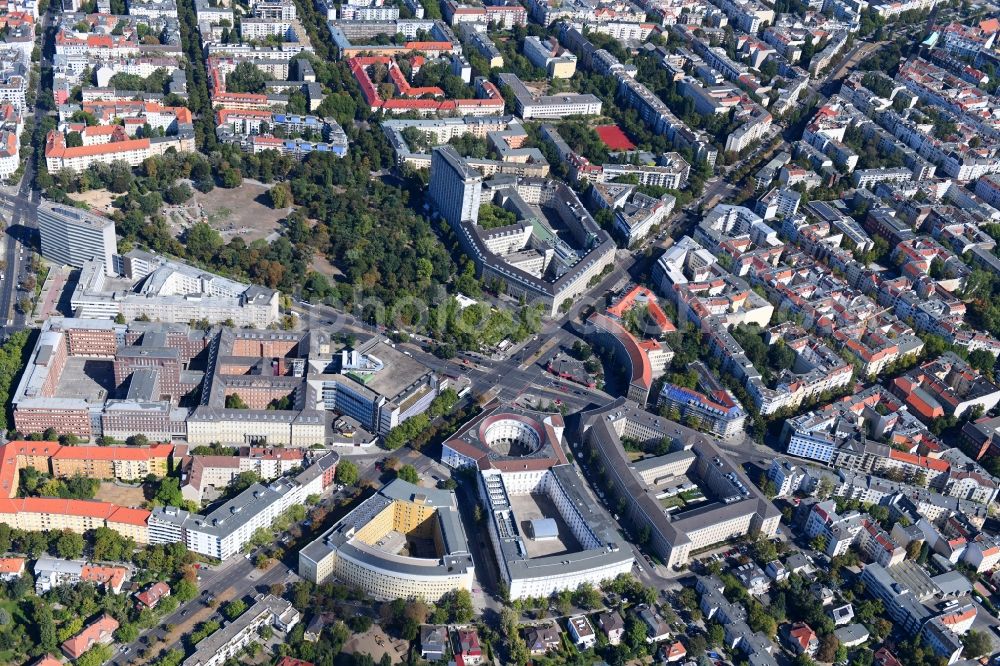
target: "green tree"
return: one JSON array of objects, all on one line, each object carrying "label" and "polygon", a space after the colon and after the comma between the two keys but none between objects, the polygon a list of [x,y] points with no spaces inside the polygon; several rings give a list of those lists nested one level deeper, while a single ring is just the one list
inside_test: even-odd
[{"label": "green tree", "polygon": [[816,654],[816,660],[823,662],[833,662],[840,644],[836,636],[832,634],[825,634],[820,639],[820,644]]},{"label": "green tree", "polygon": [[186,233],[184,239],[184,247],[188,256],[204,263],[209,263],[223,246],[223,241],[221,235],[207,223],[200,222],[193,225]]},{"label": "green tree", "polygon": [[420,479],[417,470],[411,465],[403,465],[396,473],[396,477],[413,484],[418,484]]},{"label": "green tree", "polygon": [[517,218],[515,214],[491,203],[485,203],[480,206],[477,222],[479,226],[485,229],[492,229],[500,227],[513,225],[517,222]]},{"label": "green tree", "polygon": [[96,644],[88,650],[76,660],[76,666],[101,666],[113,657],[113,652],[110,646],[103,644]]},{"label": "green tree", "polygon": [[274,184],[268,192],[272,207],[277,210],[287,208],[294,203],[290,184],[287,181]]},{"label": "green tree", "polygon": [[162,480],[154,496],[154,502],[161,505],[170,506],[183,506],[185,501],[181,493],[179,480],[175,477],[167,477]]},{"label": "green tree", "polygon": [[234,620],[241,615],[247,610],[247,604],[241,599],[237,599],[225,605],[222,612],[227,619]]},{"label": "green tree", "polygon": [[234,409],[245,410],[249,409],[249,406],[238,393],[233,393],[225,396],[225,409]]},{"label": "green tree", "polygon": [[83,629],[83,618],[76,616],[63,621],[57,632],[57,639],[62,643],[78,633]]},{"label": "green tree", "polygon": [[198,589],[196,583],[186,579],[182,579],[173,586],[172,596],[177,598],[181,603],[195,599],[198,595]]},{"label": "green tree", "polygon": [[234,495],[242,492],[246,490],[256,483],[261,482],[261,477],[259,473],[254,470],[246,470],[236,475],[232,480],[227,488],[227,493]]},{"label": "green tree", "polygon": [[124,621],[114,633],[115,640],[122,643],[133,643],[138,637],[139,629],[135,624]]},{"label": "green tree", "polygon": [[445,604],[449,611],[451,622],[457,624],[465,624],[471,621],[474,616],[474,610],[470,591],[463,589],[459,589],[446,596]]},{"label": "green tree", "polygon": [[600,607],[602,602],[601,593],[592,585],[588,583],[581,583],[573,595],[573,601],[577,606],[588,610],[592,610]]},{"label": "green tree", "polygon": [[761,564],[766,564],[778,558],[777,546],[771,540],[763,538],[758,538],[754,543],[752,547],[752,553],[755,559]]},{"label": "green tree", "polygon": [[64,530],[59,536],[56,542],[56,552],[58,556],[64,559],[75,559],[82,556],[85,544],[83,536],[68,530]]},{"label": "green tree", "polygon": [[349,460],[341,459],[337,465],[335,473],[335,481],[346,486],[353,486],[358,482],[359,476],[359,471],[356,464]]},{"label": "green tree", "polygon": [[986,633],[976,630],[971,630],[961,638],[964,647],[963,656],[969,659],[975,659],[991,652],[993,648],[990,639]]},{"label": "green tree", "polygon": [[818,482],[815,493],[817,497],[824,500],[829,498],[832,495],[834,488],[833,482],[827,477],[823,477]]},{"label": "green tree", "polygon": [[260,69],[250,61],[241,61],[226,78],[226,88],[229,92],[250,93],[264,93],[266,82],[268,78],[267,74]]},{"label": "green tree", "polygon": [[47,603],[41,599],[36,598],[34,601],[33,612],[33,619],[38,635],[38,644],[40,651],[45,652],[54,651],[57,647],[57,633],[52,612]]},{"label": "green tree", "polygon": [[989,377],[993,377],[993,370],[996,360],[993,354],[983,349],[977,349],[969,353],[968,361],[971,366],[981,371]]}]

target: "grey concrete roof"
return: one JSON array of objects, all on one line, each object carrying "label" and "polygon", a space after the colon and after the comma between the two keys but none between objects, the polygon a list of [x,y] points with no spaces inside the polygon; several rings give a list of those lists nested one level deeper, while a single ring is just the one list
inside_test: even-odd
[{"label": "grey concrete roof", "polygon": [[[732,463],[710,439],[703,434],[640,409],[637,404],[623,397],[605,406],[581,414],[580,431],[592,430],[592,441],[602,448],[610,465],[609,473],[614,474],[622,485],[626,494],[634,499],[638,508],[652,525],[672,547],[689,543],[688,531],[754,511],[765,520],[781,515],[778,510],[746,476],[742,469]],[[697,456],[712,461],[712,468],[724,476],[738,480],[744,493],[744,499],[725,503],[717,503],[703,509],[686,512],[674,518],[668,516],[639,475],[624,450],[614,423],[620,419],[633,420],[665,437],[670,437]]]},{"label": "grey concrete roof", "polygon": [[[397,478],[363,502],[317,539],[302,549],[301,555],[317,563],[333,550],[399,574],[428,575],[437,572],[446,576],[456,570],[472,568],[473,562],[469,553],[468,542],[458,511],[454,493],[450,491],[419,487]],[[421,558],[396,555],[364,544],[354,538],[354,532],[395,501],[418,502],[426,506],[433,506],[443,542],[444,552],[441,558]]]}]

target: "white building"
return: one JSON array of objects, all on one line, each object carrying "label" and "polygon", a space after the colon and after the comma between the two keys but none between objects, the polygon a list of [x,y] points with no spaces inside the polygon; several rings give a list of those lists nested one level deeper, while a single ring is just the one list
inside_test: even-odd
[{"label": "white building", "polygon": [[773,459],[766,476],[775,486],[775,497],[787,497],[797,492],[807,477],[805,470],[782,457]]},{"label": "white building", "polygon": [[467,165],[453,148],[445,146],[433,150],[432,157],[430,187],[429,194],[436,204],[440,213],[450,224],[455,225],[463,221],[476,221],[482,201],[482,176]]},{"label": "white building", "polygon": [[109,277],[102,261],[95,259],[85,262],[71,298],[71,306],[79,318],[112,318],[120,314],[130,321],[144,317],[154,321],[173,323],[185,323],[193,321],[208,321],[211,325],[231,321],[234,326],[264,329],[280,321],[279,293],[271,289],[237,282],[158,255],[133,250],[120,258],[122,277]]},{"label": "white building", "polygon": [[336,453],[330,453],[312,464],[294,478],[281,478],[268,486],[256,484],[204,516],[173,507],[157,507],[148,519],[150,544],[163,544],[183,542],[189,550],[222,560],[240,552],[258,529],[267,528],[291,506],[304,504],[309,495],[320,494],[333,483],[333,477],[339,457]]},{"label": "white building", "polygon": [[[418,597],[433,602],[456,589],[471,591],[474,573],[473,563],[453,491],[422,488],[397,478],[366,500],[299,553],[299,575],[317,584],[336,579],[379,599],[405,599]],[[433,544],[433,553],[401,552],[411,537]]]},{"label": "white building", "polygon": [[184,660],[182,666],[220,666],[228,660],[237,656],[250,643],[260,641],[260,631],[266,627],[271,627],[283,633],[290,631],[299,621],[300,615],[290,602],[269,594],[259,596],[254,604],[234,620],[198,643],[196,652]]},{"label": "white building", "polygon": [[582,650],[586,650],[592,648],[596,645],[596,632],[586,616],[582,615],[578,615],[568,618],[567,623],[570,635],[577,647]]},{"label": "white building", "polygon": [[593,94],[565,93],[546,96],[539,96],[532,93],[514,73],[503,73],[499,75],[500,86],[507,86],[512,92],[515,98],[516,111],[521,118],[525,120],[534,118],[545,119],[560,119],[567,116],[580,115],[592,116],[601,114],[602,101]]},{"label": "white building", "polygon": [[47,259],[62,264],[80,268],[87,262],[96,258],[103,263],[105,275],[113,275],[113,256],[117,254],[117,246],[114,221],[75,208],[72,208],[43,199],[38,208],[38,223],[42,255]]}]

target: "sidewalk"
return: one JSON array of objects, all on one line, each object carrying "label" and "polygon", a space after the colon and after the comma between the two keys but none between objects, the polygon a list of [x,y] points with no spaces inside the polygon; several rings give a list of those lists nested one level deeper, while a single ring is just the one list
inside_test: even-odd
[{"label": "sidewalk", "polygon": [[50,267],[32,313],[32,319],[39,323],[49,318],[54,314],[64,287],[68,279],[68,273],[65,267]]}]

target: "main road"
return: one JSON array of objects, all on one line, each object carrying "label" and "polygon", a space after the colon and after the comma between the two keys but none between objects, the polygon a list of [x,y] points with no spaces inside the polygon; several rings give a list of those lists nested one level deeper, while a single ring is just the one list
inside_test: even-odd
[{"label": "main road", "polygon": [[[27,314],[20,312],[16,306],[21,292],[18,285],[26,274],[27,266],[24,248],[30,249],[36,245],[37,209],[42,193],[34,188],[35,166],[34,144],[31,153],[26,161],[22,178],[18,186],[11,188],[0,188],[0,206],[8,215],[6,229],[4,258],[5,263],[0,284],[0,338],[5,338],[12,333],[24,329],[27,323]],[[40,64],[43,69],[49,60],[50,47],[54,40],[53,3],[41,18],[42,38],[42,60]],[[48,111],[41,105],[45,94],[43,76],[38,75],[38,87],[35,91],[35,105],[33,111],[36,131],[41,118],[47,117]]]},{"label": "main road", "polygon": [[[276,583],[286,584],[299,578],[283,561],[278,561],[263,573],[243,556],[235,556],[212,569],[201,569],[200,596],[179,605],[175,611],[160,620],[160,625],[142,630],[136,640],[127,645],[119,647],[119,651],[105,666],[124,666],[145,661],[138,654],[145,644],[155,644],[166,637],[165,626],[170,625],[178,627],[206,608],[211,608],[212,613],[198,620],[222,619],[218,607],[212,609],[207,599],[218,597],[231,588],[236,588],[233,599],[242,598],[258,589],[262,590]],[[187,650],[181,639],[177,639],[163,649],[169,650],[174,649]]]}]

